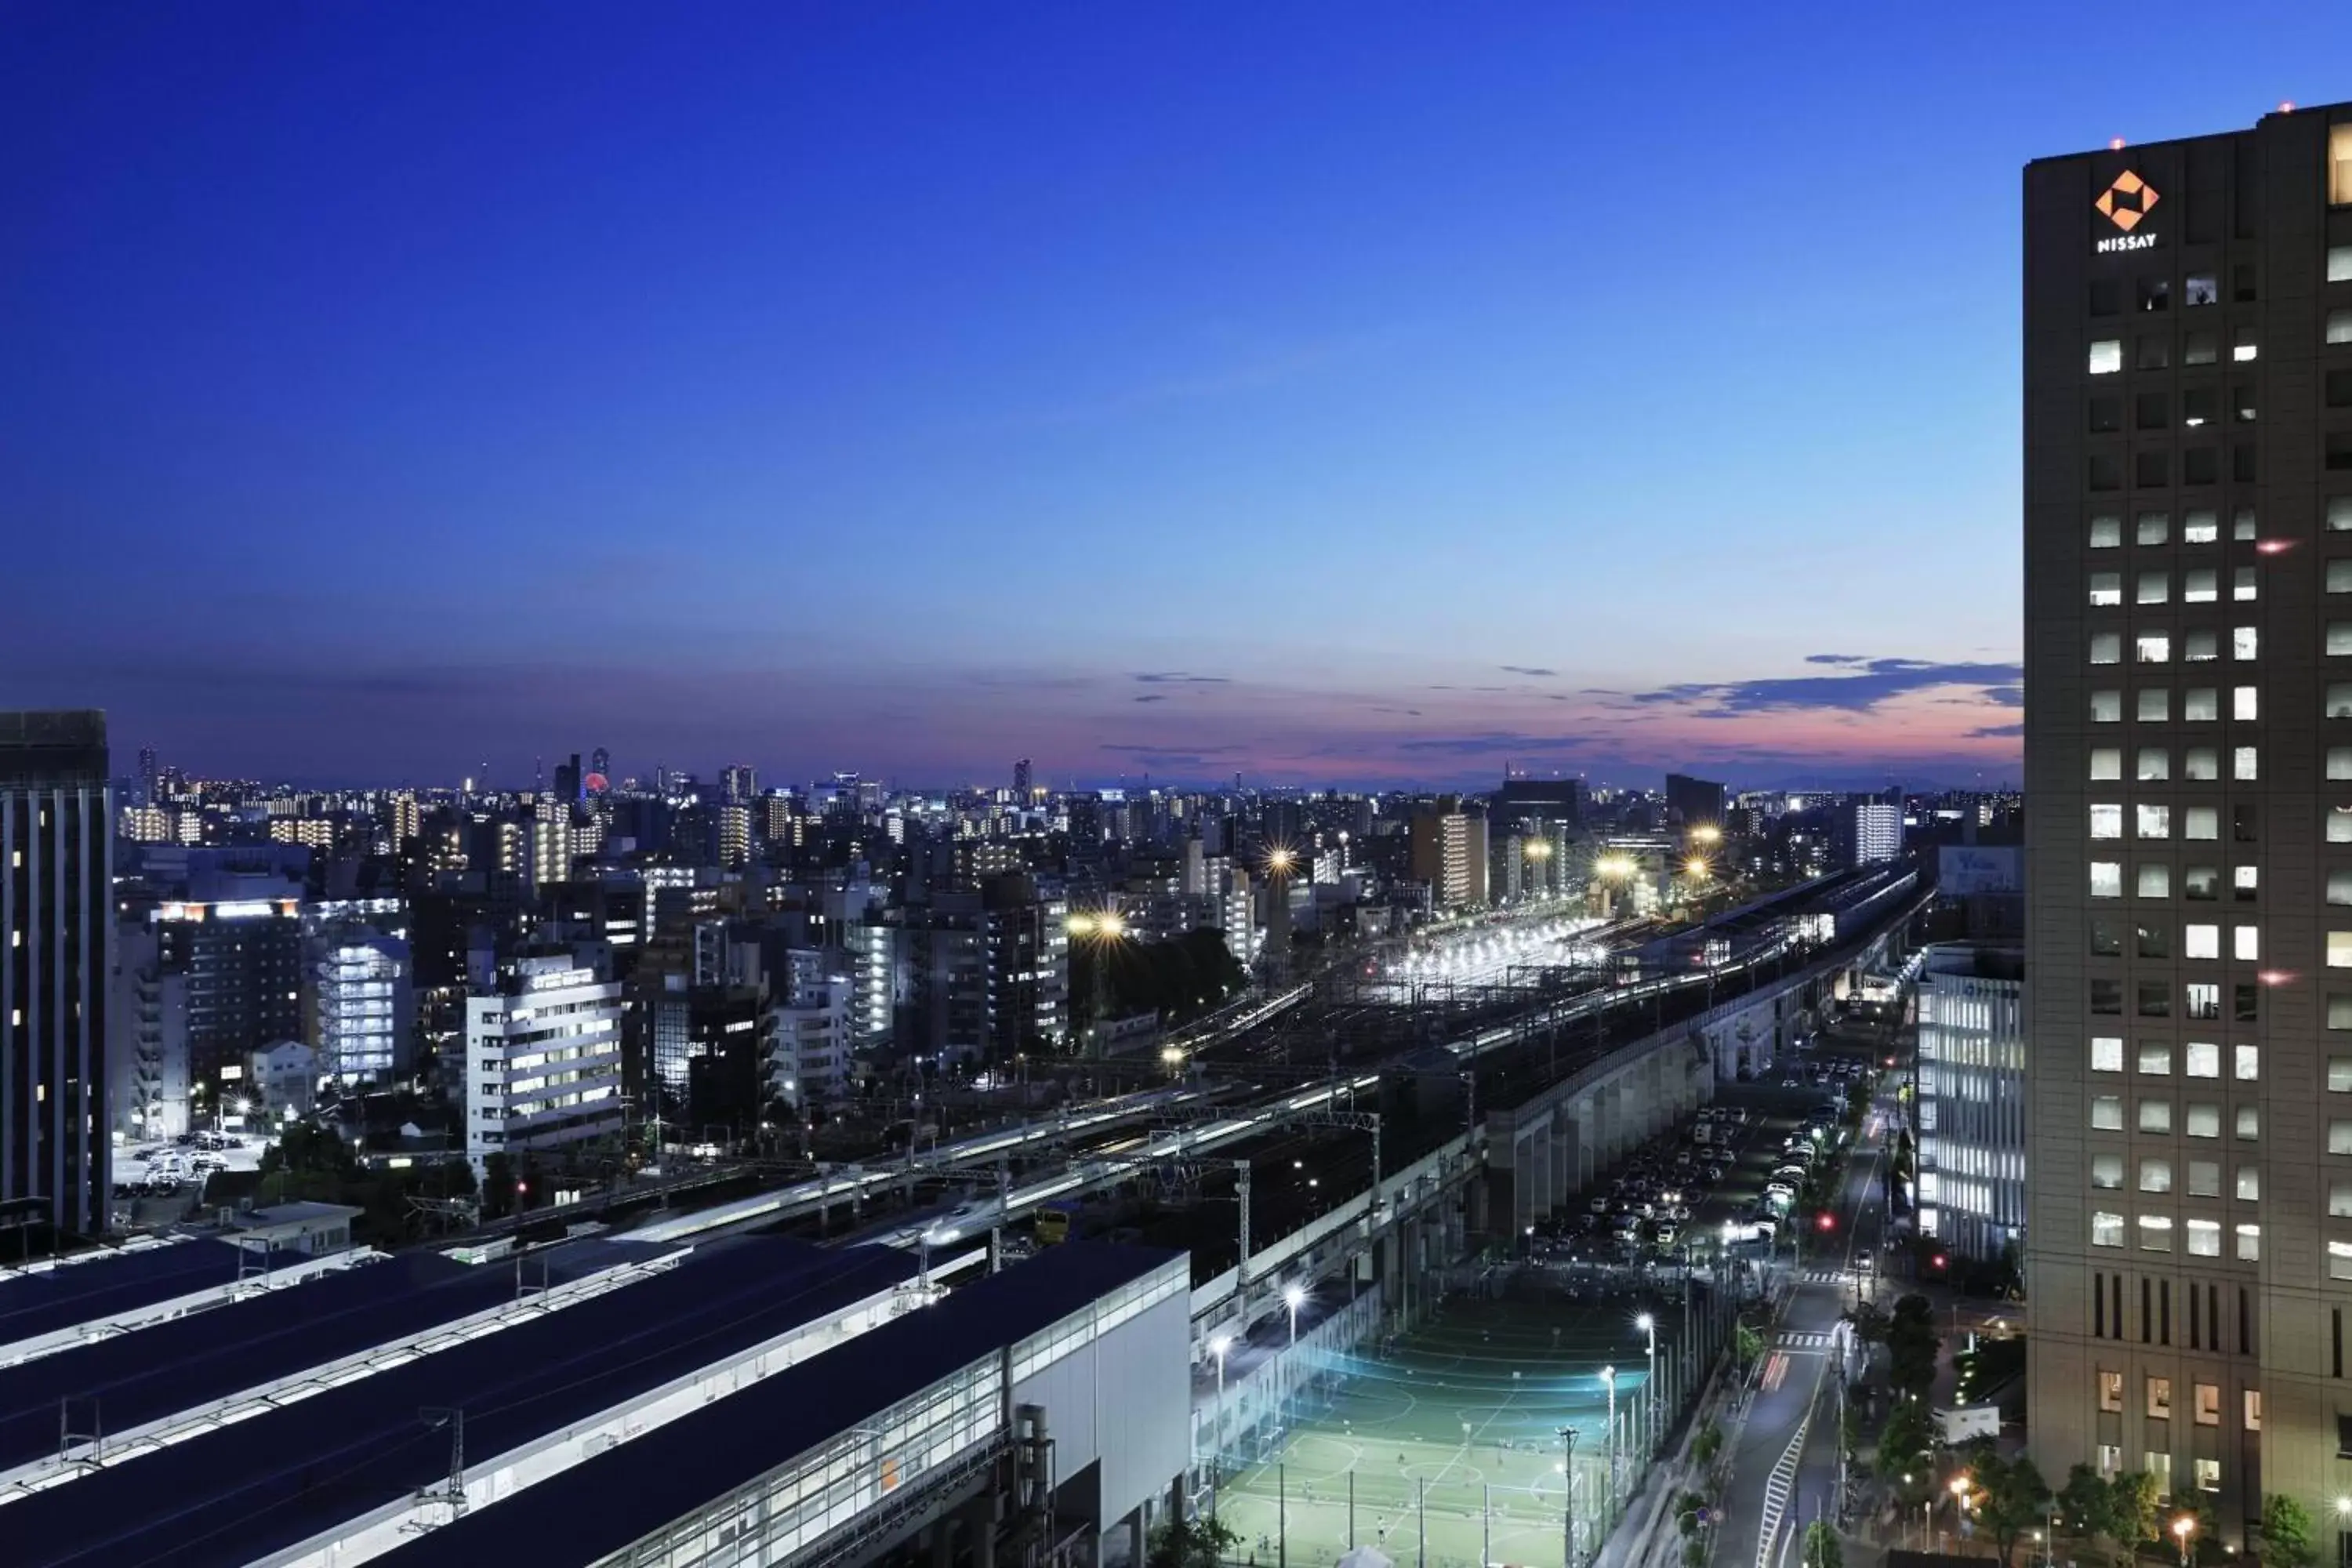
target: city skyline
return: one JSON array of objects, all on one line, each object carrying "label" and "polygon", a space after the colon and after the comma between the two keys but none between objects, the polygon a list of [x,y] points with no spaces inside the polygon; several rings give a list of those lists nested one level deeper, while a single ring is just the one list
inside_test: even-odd
[{"label": "city skyline", "polygon": [[[13,142],[46,152],[0,173],[28,241],[1,302],[26,371],[0,391],[0,509],[32,520],[1,645],[15,702],[108,709],[115,734],[206,771],[326,783],[526,776],[531,757],[590,744],[699,769],[740,753],[784,773],[846,767],[925,784],[994,778],[1024,754],[1055,782],[1154,777],[1445,786],[1489,781],[1506,763],[1640,783],[1678,768],[1748,784],[2004,783],[2018,776],[2017,394],[2012,333],[2018,167],[2040,151],[2240,121],[2312,84],[2290,27],[2224,39],[2153,24],[2127,78],[2074,68],[2112,47],[2094,21],[2033,13],[2034,53],[1917,18],[1726,15],[1698,41],[1675,24],[1351,11],[1344,36],[1306,18],[1256,17],[1246,43],[1201,17],[815,16],[719,5],[656,24],[621,7],[513,7],[482,17],[148,12],[137,30],[59,5],[17,13],[47,64],[0,109]],[[1884,68],[1931,50],[1935,73]]]}]

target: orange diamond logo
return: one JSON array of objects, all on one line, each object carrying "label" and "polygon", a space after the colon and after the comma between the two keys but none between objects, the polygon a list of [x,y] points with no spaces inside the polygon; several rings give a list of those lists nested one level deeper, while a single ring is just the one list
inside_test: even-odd
[{"label": "orange diamond logo", "polygon": [[2094,205],[2123,232],[2130,233],[2160,199],[2158,191],[2133,172],[2126,169],[2096,199]]}]

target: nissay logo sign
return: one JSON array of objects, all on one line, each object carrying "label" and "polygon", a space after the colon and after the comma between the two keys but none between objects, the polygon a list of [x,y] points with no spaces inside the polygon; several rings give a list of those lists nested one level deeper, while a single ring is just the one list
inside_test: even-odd
[{"label": "nissay logo sign", "polygon": [[2096,199],[2094,205],[2120,233],[2097,238],[2094,249],[2101,254],[2149,248],[2156,245],[2159,237],[2152,231],[2140,232],[2141,226],[2160,198],[2158,190],[2130,170],[2125,170]]}]

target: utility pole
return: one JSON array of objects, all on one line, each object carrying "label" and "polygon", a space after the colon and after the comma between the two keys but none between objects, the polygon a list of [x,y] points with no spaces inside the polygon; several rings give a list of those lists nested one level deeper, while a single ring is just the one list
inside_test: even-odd
[{"label": "utility pole", "polygon": [[1558,1430],[1564,1447],[1563,1471],[1564,1493],[1563,1539],[1563,1568],[1575,1568],[1574,1492],[1574,1476],[1573,1458],[1577,1432],[1573,1426],[1564,1426]]}]

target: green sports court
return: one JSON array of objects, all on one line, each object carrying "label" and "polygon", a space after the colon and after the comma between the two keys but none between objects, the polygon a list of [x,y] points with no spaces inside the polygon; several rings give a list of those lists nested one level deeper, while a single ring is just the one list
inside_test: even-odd
[{"label": "green sports court", "polygon": [[[1217,1510],[1241,1536],[1241,1561],[1333,1563],[1352,1544],[1373,1545],[1402,1564],[1560,1563],[1565,1520],[1562,1426],[1576,1429],[1574,1507],[1580,1559],[1600,1543],[1608,1458],[1608,1394],[1601,1371],[1614,1367],[1622,1479],[1629,1484],[1642,1468],[1637,1450],[1654,1425],[1643,1410],[1646,1336],[1633,1322],[1643,1303],[1634,1298],[1583,1299],[1540,1288],[1496,1300],[1454,1296],[1437,1316],[1406,1331],[1344,1352],[1306,1353],[1286,1424],[1268,1423],[1223,1459]],[[1654,1306],[1661,1351],[1680,1355],[1679,1299]]]}]

